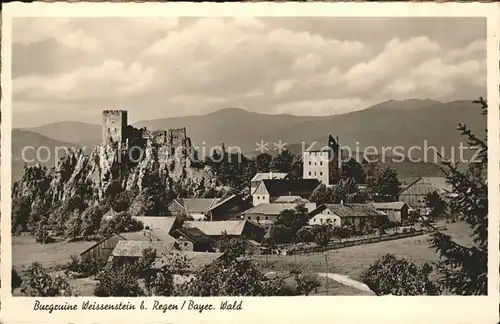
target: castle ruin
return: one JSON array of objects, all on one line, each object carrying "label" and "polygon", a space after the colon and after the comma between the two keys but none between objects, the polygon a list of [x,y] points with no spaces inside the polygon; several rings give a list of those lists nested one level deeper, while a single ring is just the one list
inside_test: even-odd
[{"label": "castle ruin", "polygon": [[165,130],[149,131],[145,128],[138,129],[128,124],[128,114],[126,110],[104,110],[102,114],[103,120],[102,128],[103,134],[102,145],[116,145],[121,148],[125,149],[138,143],[148,146],[155,146],[167,148],[167,152],[173,155],[178,148],[191,148],[191,141],[187,134],[186,127],[169,129]]}]

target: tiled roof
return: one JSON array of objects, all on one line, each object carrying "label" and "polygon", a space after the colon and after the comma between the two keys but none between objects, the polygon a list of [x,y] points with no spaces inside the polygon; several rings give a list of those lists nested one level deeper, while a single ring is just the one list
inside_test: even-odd
[{"label": "tiled roof", "polygon": [[151,242],[147,241],[136,241],[122,240],[117,243],[116,247],[112,250],[112,256],[117,257],[142,257],[144,249],[151,248],[156,249],[158,255],[163,255],[169,252],[174,249],[174,243],[170,242],[166,243],[167,242],[155,241]]},{"label": "tiled roof", "polygon": [[325,204],[324,206],[334,213],[340,217],[347,217],[364,216],[373,217],[378,216],[385,215],[385,213],[376,210],[374,206],[370,204]]},{"label": "tiled roof", "polygon": [[190,240],[199,243],[206,243],[210,244],[213,243],[213,240],[198,228],[194,227],[189,227],[191,228],[184,228],[178,229],[176,230],[176,234],[185,237]]},{"label": "tiled roof", "polygon": [[[219,258],[223,253],[207,252],[203,252],[181,251],[173,251],[169,254],[176,255],[181,257],[185,256],[188,260],[190,265],[191,266],[187,269],[192,272],[197,271],[210,264]],[[164,256],[153,263],[152,268],[155,269],[161,269],[170,262],[172,256]]]},{"label": "tiled roof", "polygon": [[210,211],[210,209],[218,203],[220,199],[218,198],[185,198],[181,199],[177,199],[178,202],[185,207],[187,212],[190,213],[206,213]]},{"label": "tiled roof", "polygon": [[144,226],[148,226],[151,229],[159,229],[168,234],[174,229],[175,229],[176,221],[180,224],[180,220],[173,216],[134,216],[133,218],[142,222]]},{"label": "tiled roof", "polygon": [[255,175],[251,180],[252,182],[257,181],[267,180],[272,179],[283,179],[287,177],[287,173],[277,173],[272,172],[268,173],[256,173]]},{"label": "tiled roof", "polygon": [[[287,210],[294,209],[298,205],[295,203],[262,203],[242,213],[243,215],[250,214],[276,215],[279,215],[283,210]],[[316,203],[305,204],[305,206],[308,210],[310,212],[316,208]]]},{"label": "tiled roof", "polygon": [[287,195],[285,196],[281,196],[277,198],[274,202],[275,203],[291,203],[302,202],[306,203],[310,202],[308,200],[296,195]]},{"label": "tiled roof", "polygon": [[397,202],[392,202],[376,203],[372,203],[376,209],[384,209],[397,210],[401,210],[406,204],[406,203],[399,201]]},{"label": "tiled roof", "polygon": [[309,196],[313,191],[320,183],[320,181],[316,179],[284,179],[282,180],[263,180],[262,183],[266,188],[269,193],[271,197],[276,197],[288,195]]},{"label": "tiled roof", "polygon": [[[224,231],[228,235],[242,235],[243,231],[245,225],[248,220],[230,220],[226,221],[189,221],[185,222],[186,226],[195,227],[199,229],[204,233],[209,236],[218,236],[223,235]],[[260,225],[253,223],[256,226],[260,226]]]}]

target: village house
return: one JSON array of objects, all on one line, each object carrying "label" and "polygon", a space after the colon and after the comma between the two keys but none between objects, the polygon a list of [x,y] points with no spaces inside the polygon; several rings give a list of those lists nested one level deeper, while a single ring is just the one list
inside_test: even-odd
[{"label": "village house", "polygon": [[421,177],[411,183],[399,193],[399,201],[405,202],[409,207],[422,213],[424,213],[426,206],[425,199],[428,193],[436,192],[445,200],[453,196],[451,184],[448,183],[446,178],[440,177]]},{"label": "village house", "polygon": [[319,206],[309,214],[310,218],[309,223],[311,225],[320,225],[329,223],[334,226],[341,227],[353,225],[361,228],[368,222],[373,228],[378,226],[387,220],[387,215],[381,211],[377,211],[373,205],[369,204],[346,204],[342,203],[340,204],[323,204]]},{"label": "village house", "polygon": [[281,196],[298,196],[302,198],[308,198],[316,187],[321,183],[316,179],[282,179],[280,180],[262,180],[252,195],[253,205],[256,206],[263,203],[272,203]]},{"label": "village house", "polygon": [[287,179],[289,174],[285,173],[280,173],[270,172],[268,173],[256,173],[254,177],[251,180],[251,188],[250,193],[252,194],[255,190],[262,180],[279,179]]},{"label": "village house", "polygon": [[339,173],[340,147],[338,143],[338,138],[334,139],[330,134],[326,134],[317,141],[313,142],[303,153],[303,179],[316,179],[328,186],[332,184],[339,179]]},{"label": "village house", "polygon": [[225,236],[230,237],[248,239],[252,239],[258,242],[260,242],[265,234],[265,229],[257,223],[246,220],[230,220],[228,221],[215,221],[211,222],[199,221],[186,221],[184,225],[185,228],[193,227],[197,228],[211,238],[217,240]]},{"label": "village house", "polygon": [[170,215],[182,217],[189,217],[196,221],[201,221],[205,220],[210,221],[216,221],[240,218],[242,212],[253,206],[248,202],[244,201],[239,195],[232,195],[224,199],[216,198],[177,198],[172,201],[167,208]]},{"label": "village house", "polygon": [[178,243],[179,249],[183,251],[206,252],[215,252],[214,246],[215,244],[214,240],[208,236],[199,229],[194,227],[188,228],[181,228],[174,231],[173,235]]},{"label": "village house", "polygon": [[[266,231],[270,230],[272,226],[282,211],[285,210],[295,209],[298,203],[262,203],[246,211],[242,214],[243,218],[248,220],[253,221],[258,223],[266,229]],[[313,211],[316,207],[316,203],[308,203],[304,205],[308,212]]]},{"label": "village house", "polygon": [[169,244],[173,244],[176,242],[175,238],[162,230],[158,229],[151,230],[144,230],[136,232],[129,232],[109,235],[93,245],[84,251],[80,253],[80,261],[87,261],[103,259],[108,259],[117,245],[119,241],[131,241],[154,242],[161,242]]},{"label": "village house", "polygon": [[380,211],[385,213],[390,221],[394,223],[401,223],[408,220],[409,216],[409,206],[405,202],[399,201],[397,202],[393,202],[373,203],[376,210]]}]

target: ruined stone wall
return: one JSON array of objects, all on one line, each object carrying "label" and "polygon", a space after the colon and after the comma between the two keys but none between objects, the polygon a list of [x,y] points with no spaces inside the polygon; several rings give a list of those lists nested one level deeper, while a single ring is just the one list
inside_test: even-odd
[{"label": "ruined stone wall", "polygon": [[126,142],[126,131],[128,124],[128,118],[127,111],[123,110],[104,110],[102,114],[102,144],[107,145],[114,143],[118,143],[120,144]]}]

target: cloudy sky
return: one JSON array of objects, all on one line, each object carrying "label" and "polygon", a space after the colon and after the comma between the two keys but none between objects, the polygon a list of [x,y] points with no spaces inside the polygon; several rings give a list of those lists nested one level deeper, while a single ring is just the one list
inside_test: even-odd
[{"label": "cloudy sky", "polygon": [[222,108],[235,107],[268,114],[331,115],[362,109],[389,99],[427,98],[444,101],[473,99],[486,94],[486,20],[479,18],[324,18],[242,18],[234,19],[212,18],[205,19],[191,18],[174,19],[148,18],[16,18],[13,23],[12,71],[13,79],[13,122],[15,127],[28,127],[66,119],[98,123],[103,109],[128,109],[130,121],[208,113]]}]

